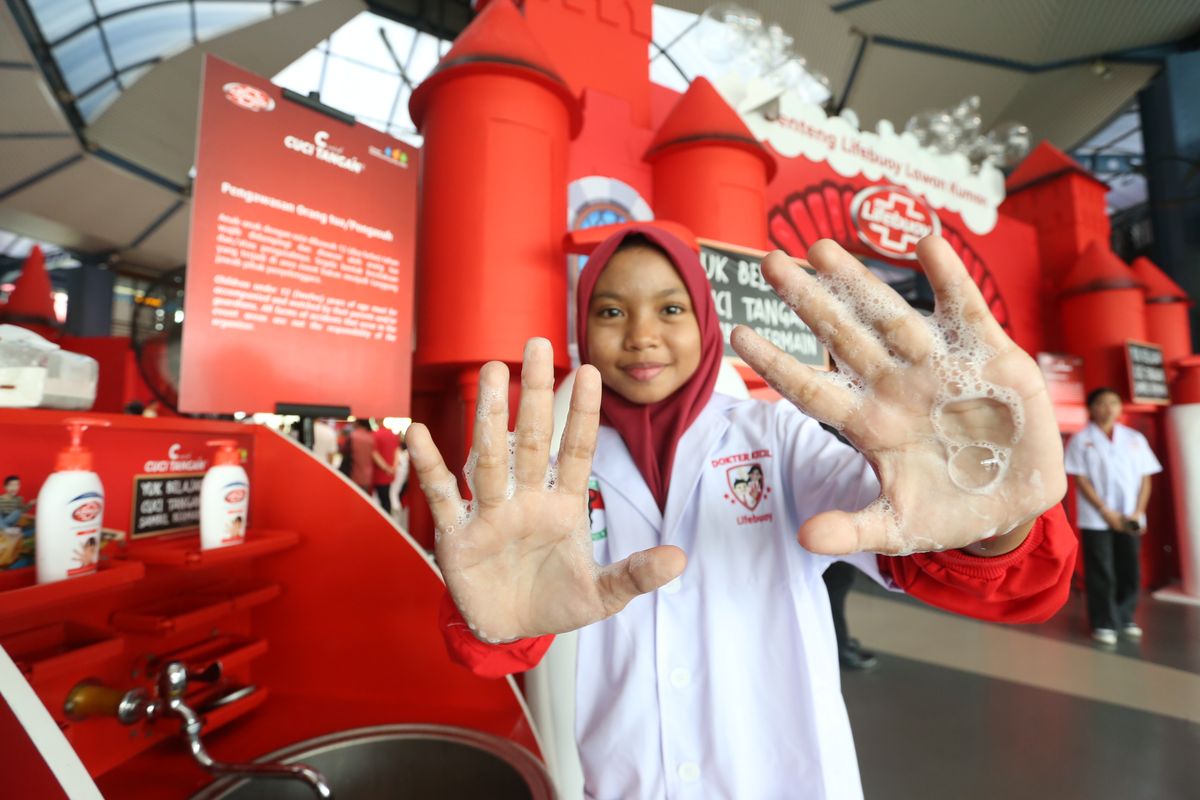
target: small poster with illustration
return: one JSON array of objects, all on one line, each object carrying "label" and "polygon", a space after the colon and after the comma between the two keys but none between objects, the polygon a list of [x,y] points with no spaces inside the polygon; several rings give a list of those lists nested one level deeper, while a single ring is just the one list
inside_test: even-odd
[{"label": "small poster with illustration", "polygon": [[239,514],[232,517],[226,521],[225,526],[224,535],[221,541],[222,545],[238,544],[242,543],[245,537],[245,517]]},{"label": "small poster with illustration", "polygon": [[75,545],[71,555],[71,562],[66,573],[70,577],[87,574],[97,571],[98,565],[102,533],[97,529],[75,532]]}]

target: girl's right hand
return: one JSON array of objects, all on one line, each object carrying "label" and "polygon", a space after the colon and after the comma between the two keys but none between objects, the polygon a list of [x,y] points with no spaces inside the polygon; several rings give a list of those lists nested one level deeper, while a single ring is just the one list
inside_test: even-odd
[{"label": "girl's right hand", "polygon": [[472,451],[464,471],[475,498],[471,514],[460,497],[456,478],[447,468],[425,425],[413,424],[405,437],[418,479],[429,502],[436,527],[436,558],[455,603],[478,638],[493,643],[573,630],[611,616],[640,594],[653,591],[682,573],[687,559],[679,548],[664,545],[634,554],[608,567],[599,567],[593,559],[588,512],[588,487],[599,419],[601,389],[599,373],[592,366],[581,366],[575,381],[568,418],[559,451],[556,477],[549,468],[553,417],[553,353],[547,339],[530,339],[525,348],[520,405],[515,435],[508,432],[509,369],[501,362],[490,362],[481,369]]}]

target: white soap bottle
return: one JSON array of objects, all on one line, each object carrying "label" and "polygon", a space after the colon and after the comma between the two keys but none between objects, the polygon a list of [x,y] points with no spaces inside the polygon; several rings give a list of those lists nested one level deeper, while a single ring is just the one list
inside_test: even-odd
[{"label": "white soap bottle", "polygon": [[92,453],[81,444],[82,432],[89,427],[106,427],[110,424],[104,420],[77,418],[64,421],[72,437],[70,445],[59,452],[54,471],[45,481],[38,495],[36,515],[36,570],[38,583],[47,583],[97,572],[102,541],[101,530],[104,506],[104,491],[98,475],[92,471]]},{"label": "white soap bottle", "polygon": [[201,549],[213,549],[244,543],[249,499],[249,486],[247,473],[240,464],[241,460],[237,442],[233,440],[209,440],[208,445],[217,447],[212,466],[207,471],[201,485],[200,514],[200,531]]}]

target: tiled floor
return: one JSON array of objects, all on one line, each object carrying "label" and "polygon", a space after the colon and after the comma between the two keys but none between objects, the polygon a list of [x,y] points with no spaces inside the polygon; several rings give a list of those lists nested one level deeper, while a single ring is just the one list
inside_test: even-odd
[{"label": "tiled floor", "polygon": [[1051,622],[1037,626],[999,626],[956,617],[876,589],[863,578],[847,604],[852,634],[881,656],[876,672],[844,674],[844,690],[854,730],[867,800],[997,800],[1010,798],[1192,800],[1200,797],[1200,607],[1144,599],[1137,616],[1147,635],[1140,645],[1122,641],[1116,649],[1093,646],[1083,621],[1083,599],[1077,594]]}]

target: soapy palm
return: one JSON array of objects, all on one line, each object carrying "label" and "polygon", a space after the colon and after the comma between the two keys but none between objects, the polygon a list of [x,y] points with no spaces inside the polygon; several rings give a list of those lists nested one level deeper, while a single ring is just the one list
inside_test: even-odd
[{"label": "soapy palm", "polygon": [[938,312],[928,321],[874,277],[859,262],[832,242],[821,242],[808,253],[818,278],[806,274],[782,254],[772,254],[763,262],[763,274],[833,352],[844,377],[830,376],[804,367],[744,327],[734,331],[733,346],[773,386],[809,414],[836,426],[872,462],[881,483],[881,498],[858,513],[828,512],[809,520],[799,533],[802,544],[818,552],[842,553],[866,550],[892,554],[962,547],[1020,526],[1060,500],[1064,489],[1061,442],[1043,379],[1035,362],[1009,339],[992,316],[956,255],[945,242],[933,236],[920,244],[919,256],[937,296]]},{"label": "soapy palm", "polygon": [[446,468],[425,427],[414,424],[407,438],[418,479],[430,502],[437,531],[436,557],[455,603],[478,637],[488,641],[503,641],[576,629],[614,614],[639,594],[654,590],[681,573],[686,559],[676,547],[657,547],[601,569],[592,558],[587,489],[598,424],[601,389],[598,375],[592,367],[582,367],[577,377],[555,474],[548,469],[552,426],[553,374],[551,347],[546,340],[533,339],[526,348],[519,416],[511,450],[507,422],[508,369],[501,363],[490,363],[482,369],[474,439],[467,475],[475,499],[468,509],[461,503],[455,478]]}]

